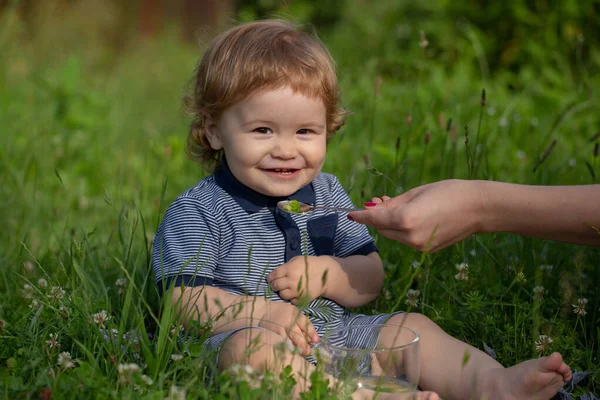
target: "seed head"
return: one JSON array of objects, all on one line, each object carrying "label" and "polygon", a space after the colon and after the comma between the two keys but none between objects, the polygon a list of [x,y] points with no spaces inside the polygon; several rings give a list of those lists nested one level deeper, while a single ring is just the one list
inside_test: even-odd
[{"label": "seed head", "polygon": [[421,30],[420,33],[420,37],[419,46],[424,49],[428,47],[429,43],[424,32],[424,31]]},{"label": "seed head", "polygon": [[46,340],[46,343],[50,349],[57,349],[61,347],[60,343],[58,343],[58,334],[56,333],[50,333],[49,338],[49,340]]},{"label": "seed head", "polygon": [[424,141],[425,139],[425,141],[426,146],[429,142],[431,137],[431,134],[428,130],[426,133],[425,131]]},{"label": "seed head", "polygon": [[381,81],[381,77],[379,76],[378,75],[375,81],[375,88],[374,93],[375,97],[378,97],[380,91]]},{"label": "seed head", "polygon": [[482,89],[481,96],[481,106],[484,107],[486,106],[486,93],[485,89]]}]

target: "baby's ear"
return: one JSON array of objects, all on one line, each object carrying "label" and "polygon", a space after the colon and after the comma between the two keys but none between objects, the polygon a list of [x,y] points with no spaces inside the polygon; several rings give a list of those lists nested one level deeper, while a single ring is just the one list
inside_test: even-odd
[{"label": "baby's ear", "polygon": [[213,150],[219,150],[223,148],[223,145],[220,136],[218,128],[216,124],[212,119],[208,119],[205,124],[205,131],[206,139],[210,145]]}]

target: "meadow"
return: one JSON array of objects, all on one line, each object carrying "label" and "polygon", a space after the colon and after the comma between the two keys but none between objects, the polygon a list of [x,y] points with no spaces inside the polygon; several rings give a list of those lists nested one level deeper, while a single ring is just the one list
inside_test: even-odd
[{"label": "meadow", "polygon": [[[177,341],[180,326],[158,296],[149,265],[153,235],[167,206],[177,195],[209,173],[184,154],[188,121],[182,111],[181,100],[202,48],[181,42],[175,32],[167,29],[157,40],[135,42],[122,52],[103,43],[103,31],[66,14],[60,21],[46,21],[34,35],[28,35],[15,13],[0,14],[0,334],[0,398],[126,398],[287,399],[294,381],[284,375],[265,380],[252,370],[214,376],[202,356],[202,341],[194,337]],[[465,21],[454,43],[430,25],[386,31],[385,12],[375,7],[368,12],[359,6],[348,10],[339,26],[321,35],[337,60],[344,104],[352,114],[330,143],[324,171],[337,175],[357,206],[382,193],[392,197],[418,185],[446,178],[483,179],[543,185],[592,184],[599,180],[600,104],[599,51],[593,50],[584,58],[539,45],[539,59],[514,70],[487,64],[477,34]],[[600,371],[600,251],[595,248],[570,245],[502,233],[476,235],[444,251],[427,255],[373,233],[387,272],[382,296],[359,310],[368,314],[404,310],[424,313],[451,334],[493,354],[504,366],[559,350],[574,371]],[[587,376],[568,390],[573,399],[600,392],[600,374]],[[313,378],[315,389],[305,399],[334,399],[319,375]],[[393,43],[405,43],[400,51]]]}]

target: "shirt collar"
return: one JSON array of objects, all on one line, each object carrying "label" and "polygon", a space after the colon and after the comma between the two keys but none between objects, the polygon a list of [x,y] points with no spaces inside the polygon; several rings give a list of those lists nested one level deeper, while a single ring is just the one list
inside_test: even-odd
[{"label": "shirt collar", "polygon": [[314,204],[316,199],[314,189],[311,183],[301,188],[296,192],[286,197],[273,197],[264,195],[249,188],[240,182],[233,174],[226,163],[225,158],[214,173],[216,183],[222,188],[247,212],[257,212],[266,207],[275,207],[277,202],[283,200],[296,200],[308,204]]}]

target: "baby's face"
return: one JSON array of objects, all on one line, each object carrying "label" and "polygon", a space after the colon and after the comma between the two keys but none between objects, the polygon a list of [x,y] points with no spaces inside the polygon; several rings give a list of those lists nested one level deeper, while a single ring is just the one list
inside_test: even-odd
[{"label": "baby's face", "polygon": [[230,169],[238,180],[255,191],[270,196],[278,197],[289,196],[312,181],[321,170],[326,156],[326,110],[323,102],[316,98],[309,98],[286,87],[281,89],[257,92],[226,109],[215,123],[209,127],[207,136],[214,150],[223,149]]}]

